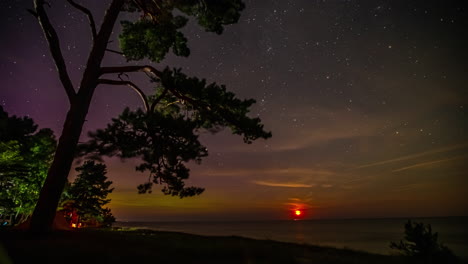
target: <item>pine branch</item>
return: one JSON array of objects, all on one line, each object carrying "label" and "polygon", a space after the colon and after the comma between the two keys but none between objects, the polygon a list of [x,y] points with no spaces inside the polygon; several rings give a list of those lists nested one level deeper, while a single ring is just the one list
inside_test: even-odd
[{"label": "pine branch", "polygon": [[125,53],[116,50],[110,49],[106,49],[106,51],[113,53],[118,54],[123,56],[124,54]]},{"label": "pine branch", "polygon": [[167,94],[168,90],[166,87],[159,97],[154,100],[151,105],[151,109],[150,107],[151,112],[154,112],[156,105],[163,99],[166,94]]}]

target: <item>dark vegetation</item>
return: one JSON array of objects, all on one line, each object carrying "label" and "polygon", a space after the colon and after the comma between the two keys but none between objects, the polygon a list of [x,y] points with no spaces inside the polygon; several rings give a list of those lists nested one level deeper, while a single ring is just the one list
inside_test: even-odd
[{"label": "dark vegetation", "polygon": [[[39,260],[49,264],[62,263],[113,263],[214,263],[316,263],[324,264],[377,263],[381,264],[392,263],[414,263],[418,264],[433,263],[468,263],[451,255],[439,255],[442,246],[437,243],[427,226],[420,224],[413,225],[409,222],[406,226],[406,242],[392,243],[392,248],[403,249],[405,254],[393,255],[387,255],[375,254],[347,249],[272,241],[251,239],[233,236],[226,237],[214,236],[203,236],[172,232],[165,232],[141,229],[120,228],[80,229],[73,231],[55,231],[45,236],[38,236],[34,234],[9,228],[0,229],[0,264],[11,264],[33,263]],[[429,250],[423,250],[425,244],[434,242],[437,246]]]},{"label": "dark vegetation", "polygon": [[56,145],[56,141],[53,132],[49,129],[42,129],[38,130],[38,126],[30,117],[19,117],[9,115],[0,105],[0,218],[3,224],[6,221],[11,224],[16,224],[25,221],[32,213],[35,205],[39,196],[39,192],[46,177],[48,168],[52,161]]},{"label": "dark vegetation", "polygon": [[62,209],[69,224],[76,227],[93,226],[111,226],[116,219],[112,214],[110,208],[105,207],[111,200],[106,197],[112,192],[114,188],[110,188],[112,181],[108,181],[106,176],[107,172],[105,164],[96,163],[93,161],[87,161],[83,164],[75,169],[79,173],[74,181],[66,186],[65,190],[62,196]]},{"label": "dark vegetation", "polygon": [[404,255],[414,258],[423,263],[456,263],[459,261],[449,248],[438,242],[438,232],[433,233],[431,225],[425,225],[424,223],[412,222],[409,219],[405,226],[405,233],[404,240],[400,240],[399,242],[390,242],[390,248],[398,250]]},{"label": "dark vegetation", "polygon": [[148,230],[118,231],[82,230],[78,231],[54,232],[45,237],[36,237],[24,232],[0,232],[0,239],[15,264],[34,263],[39,260],[49,264],[62,263],[99,263],[103,264],[132,263],[254,263],[318,263],[322,264],[355,263],[414,263],[411,258],[404,256],[387,256],[343,249],[339,249],[279,242],[267,240],[257,240],[238,237],[211,237],[169,232],[160,232]]},{"label": "dark vegetation", "polygon": [[[38,126],[30,117],[23,117],[11,116],[0,107],[0,225],[16,225],[25,222],[32,214],[42,186],[46,177],[48,168],[52,160],[56,145],[56,141],[53,132],[46,128],[38,130]],[[114,190],[109,186],[113,183],[107,180],[105,164],[98,164],[93,161],[87,161],[76,169],[79,173],[73,183],[67,182],[66,188],[61,197],[61,212],[65,214],[69,224],[75,223],[77,225],[93,222],[93,226],[108,226],[115,220],[109,208],[103,207],[111,201],[106,196]]]}]

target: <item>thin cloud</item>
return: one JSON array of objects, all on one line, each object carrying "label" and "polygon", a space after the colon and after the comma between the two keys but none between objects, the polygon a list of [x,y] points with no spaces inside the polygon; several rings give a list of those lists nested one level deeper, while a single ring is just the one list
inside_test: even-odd
[{"label": "thin cloud", "polygon": [[426,162],[419,163],[412,165],[400,168],[400,169],[393,170],[392,172],[398,172],[415,168],[426,167],[434,164],[441,163],[458,159],[465,158],[468,156],[459,156],[457,157],[445,159],[437,160]]},{"label": "thin cloud", "polygon": [[244,169],[242,170],[238,169],[228,170],[230,169],[225,170],[221,170],[201,172],[201,174],[212,176],[230,176],[249,175],[253,174],[258,175],[270,175],[274,176],[279,175],[286,175],[309,176],[321,176],[326,177],[336,175],[336,172],[329,170],[318,169],[312,168],[290,168],[286,169],[266,168],[254,168],[250,169]]},{"label": "thin cloud", "polygon": [[[310,120],[312,117],[315,122],[306,123],[306,127],[299,131],[284,129],[275,132],[275,136],[269,142],[273,151],[292,151],[307,148],[316,145],[343,139],[350,139],[374,135],[376,130],[380,127],[380,119],[370,121],[361,119],[363,114],[357,111],[351,111],[322,108],[309,109],[304,106],[299,106],[296,112],[303,114],[298,119]],[[351,127],[355,127],[355,129],[348,129]],[[339,122],[335,121],[339,117]]]},{"label": "thin cloud", "polygon": [[397,188],[391,191],[396,192],[401,192],[410,191],[414,191],[414,189],[419,189],[424,187],[428,185],[427,183],[416,183],[412,184],[409,184],[397,187]]},{"label": "thin cloud", "polygon": [[309,184],[291,183],[279,183],[275,182],[259,181],[253,181],[254,184],[265,186],[275,187],[279,187],[296,188],[308,188],[313,187],[316,185],[314,184]]},{"label": "thin cloud", "polygon": [[417,158],[432,154],[441,153],[450,151],[458,149],[462,149],[468,147],[468,143],[462,143],[464,144],[455,145],[437,149],[424,152],[405,156],[393,159],[386,160],[378,162],[362,165],[355,168],[356,169],[358,169],[383,165],[396,162],[408,160]]}]

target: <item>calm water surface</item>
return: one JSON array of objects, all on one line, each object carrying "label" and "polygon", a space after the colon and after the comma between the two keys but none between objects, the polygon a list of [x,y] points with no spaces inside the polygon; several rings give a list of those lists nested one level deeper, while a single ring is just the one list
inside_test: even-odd
[{"label": "calm water surface", "polygon": [[[397,241],[403,238],[404,230],[404,225],[408,219],[341,219],[339,220],[312,220],[290,221],[263,221],[241,222],[118,222],[113,226],[120,227],[133,227],[144,228],[162,231],[172,231],[214,236],[240,236],[258,239],[268,239],[280,241],[347,248],[363,250],[370,252],[387,254],[396,253],[389,248],[390,241]],[[456,255],[468,260],[468,217],[452,217],[450,218],[416,218],[411,220],[431,224],[433,232],[439,232],[439,241],[453,250]]]}]

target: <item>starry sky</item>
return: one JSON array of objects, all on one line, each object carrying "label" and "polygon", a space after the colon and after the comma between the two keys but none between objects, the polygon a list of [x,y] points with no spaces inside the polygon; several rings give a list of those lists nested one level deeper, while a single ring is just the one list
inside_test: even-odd
[{"label": "starry sky", "polygon": [[[249,220],[288,219],[290,209],[303,209],[307,219],[468,215],[468,201],[466,194],[468,179],[468,95],[467,8],[459,1],[258,0],[245,0],[246,6],[238,23],[227,27],[221,36],[205,32],[192,22],[184,29],[192,55],[187,58],[169,56],[155,68],[180,67],[188,74],[226,85],[241,98],[255,98],[258,102],[252,109],[252,116],[259,116],[273,137],[250,145],[243,144],[242,139],[225,131],[215,135],[204,133],[201,138],[211,154],[199,165],[192,164],[190,184],[207,188],[201,196],[183,199],[164,196],[158,191],[144,195],[137,194],[136,186],[146,180],[148,176],[134,171],[137,161],[107,159],[108,175],[115,188],[109,205],[117,219],[122,221]],[[59,137],[69,102],[58,78],[44,38],[37,22],[25,9],[33,7],[30,0],[2,0],[0,4],[1,33],[0,50],[0,103],[9,114],[32,117],[40,127],[50,127]],[[50,17],[61,39],[61,45],[72,80],[76,86],[84,69],[91,40],[87,18],[63,1],[51,0]],[[126,107],[134,109],[142,106],[139,98],[130,88],[115,86],[100,86],[96,91],[82,136],[84,142],[87,131],[102,128]],[[110,1],[77,0],[92,11],[98,25]],[[118,54],[108,53],[103,64],[107,66],[128,64]],[[147,91],[152,89],[141,74],[129,77]],[[120,25],[116,25],[110,48],[117,49]],[[120,19],[130,18],[125,13]]]}]

